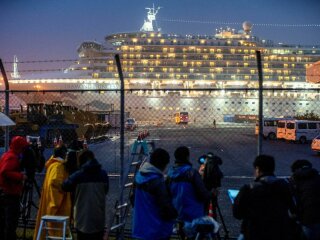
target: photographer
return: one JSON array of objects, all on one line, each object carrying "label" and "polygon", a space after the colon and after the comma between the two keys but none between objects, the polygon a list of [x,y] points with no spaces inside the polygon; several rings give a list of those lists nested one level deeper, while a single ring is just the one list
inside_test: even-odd
[{"label": "photographer", "polygon": [[23,189],[23,182],[28,178],[21,172],[21,168],[19,160],[20,155],[22,154],[29,144],[26,139],[20,136],[17,136],[12,139],[9,151],[3,154],[0,160],[0,227],[0,239],[7,240],[16,240],[16,230],[18,222],[20,208],[20,204],[19,200]]},{"label": "photographer", "polygon": [[[220,169],[219,165],[222,165],[222,161],[221,158],[215,155],[211,152],[209,152],[205,157],[205,159],[203,171],[203,176],[202,174],[204,184],[208,191],[209,191],[213,194],[211,194],[212,212],[215,219],[216,217],[216,208],[218,203],[217,200],[218,192],[218,188],[221,187],[221,179],[223,178],[223,174],[221,170]],[[209,206],[207,206],[207,211],[209,208]]]}]

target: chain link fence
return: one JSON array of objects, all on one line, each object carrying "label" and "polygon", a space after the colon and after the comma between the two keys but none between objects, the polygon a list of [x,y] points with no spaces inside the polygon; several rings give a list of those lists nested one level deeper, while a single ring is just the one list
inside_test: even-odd
[{"label": "chain link fence", "polygon": [[[137,138],[139,134],[148,131],[149,135],[147,139],[154,142],[156,147],[167,149],[171,156],[171,165],[174,161],[173,151],[179,146],[184,145],[190,148],[192,163],[195,168],[199,168],[198,157],[210,151],[220,156],[223,160],[222,170],[225,176],[220,193],[219,201],[224,219],[231,236],[237,236],[240,222],[232,218],[231,204],[227,195],[227,189],[238,189],[244,184],[252,180],[253,173],[252,162],[257,153],[257,131],[256,123],[258,119],[258,91],[247,89],[218,90],[214,89],[197,90],[193,89],[186,89],[175,92],[170,89],[152,90],[135,90],[125,91],[125,162],[125,166],[130,156],[130,147]],[[17,135],[40,136],[42,145],[45,149],[44,154],[47,159],[52,153],[54,144],[61,137],[63,142],[68,145],[75,139],[86,141],[90,149],[95,153],[98,160],[109,173],[112,178],[110,192],[106,203],[108,207],[108,219],[112,214],[112,208],[119,197],[120,183],[119,179],[120,167],[120,90],[114,90],[83,90],[63,91],[10,91],[10,117],[18,124],[10,128],[10,137]],[[302,90],[274,89],[268,89],[263,92],[264,138],[262,145],[262,152],[274,156],[276,160],[276,174],[282,176],[290,176],[290,164],[296,159],[309,159],[316,168],[320,168],[319,157],[311,148],[310,137],[302,144],[298,141],[286,141],[277,138],[276,127],[278,118],[303,117],[310,117],[317,118],[320,104],[320,95],[318,90],[306,89]],[[36,215],[36,208],[32,208],[32,213],[29,217],[27,226],[32,223]],[[37,181],[40,187],[44,174],[37,175]],[[37,206],[39,197],[34,191],[33,200]],[[2,131],[0,144],[4,147],[4,135]],[[318,127],[313,132],[313,137],[319,134]],[[3,108],[4,91],[0,93]],[[19,232],[20,236],[25,235],[22,227]]]}]

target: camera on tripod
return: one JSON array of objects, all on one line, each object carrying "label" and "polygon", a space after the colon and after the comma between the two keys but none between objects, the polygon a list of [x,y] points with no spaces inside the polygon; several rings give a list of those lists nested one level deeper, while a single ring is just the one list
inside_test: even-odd
[{"label": "camera on tripod", "polygon": [[213,188],[217,188],[221,186],[221,179],[223,178],[223,174],[219,166],[222,165],[222,160],[219,156],[215,155],[211,152],[210,152],[205,155],[200,156],[198,160],[198,161],[201,165],[204,164],[203,171],[203,180],[208,190],[210,190]]},{"label": "camera on tripod", "polygon": [[45,159],[43,155],[44,149],[41,144],[41,140],[40,137],[36,136],[26,136],[27,141],[29,142],[29,146],[26,148],[22,154],[21,167],[21,169],[25,171],[28,178],[29,179],[34,179],[35,175],[36,172],[40,172],[44,169]]}]

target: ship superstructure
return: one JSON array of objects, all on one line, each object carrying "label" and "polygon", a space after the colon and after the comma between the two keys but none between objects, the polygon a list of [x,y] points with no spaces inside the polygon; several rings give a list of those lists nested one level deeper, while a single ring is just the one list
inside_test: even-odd
[{"label": "ship superstructure", "polygon": [[[213,35],[183,35],[162,33],[156,25],[156,16],[160,8],[153,7],[148,9],[148,14],[140,31],[111,34],[105,37],[105,42],[87,41],[82,43],[78,48],[79,60],[57,76],[47,77],[11,79],[11,88],[33,89],[36,85],[38,90],[51,89],[120,89],[119,78],[114,58],[115,53],[120,53],[124,75],[126,89],[144,89],[143,93],[138,91],[137,96],[146,97],[161,97],[170,94],[181,97],[200,97],[207,93],[191,90],[202,89],[218,89],[222,91],[215,91],[214,96],[221,99],[234,98],[252,99],[257,100],[257,92],[224,92],[223,90],[239,88],[258,88],[258,78],[256,58],[256,50],[261,50],[262,56],[264,87],[277,88],[314,88],[319,86],[306,81],[306,69],[312,64],[320,60],[320,47],[310,46],[300,46],[284,44],[276,44],[271,41],[262,40],[252,35],[252,24],[248,22],[243,23],[242,30],[238,31],[230,28],[224,28],[216,29]],[[317,93],[299,93],[269,92],[265,98],[273,99],[277,102],[285,101],[308,101],[318,97]],[[256,108],[249,108],[250,113],[256,111]],[[151,91],[163,88],[167,91]],[[179,89],[188,89],[191,91],[179,91]],[[178,107],[169,107],[174,110]],[[136,108],[132,106],[128,110]],[[142,104],[145,99],[141,98]]]}]

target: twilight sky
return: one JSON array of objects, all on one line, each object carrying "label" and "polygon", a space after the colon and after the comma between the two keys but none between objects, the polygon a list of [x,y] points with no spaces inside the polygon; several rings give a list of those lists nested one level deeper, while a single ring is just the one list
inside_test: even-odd
[{"label": "twilight sky", "polygon": [[[164,33],[196,34],[213,34],[216,28],[227,25],[173,22],[165,21],[170,19],[196,20],[218,22],[242,22],[247,20],[255,24],[267,23],[298,24],[318,24],[318,27],[272,27],[254,26],[253,34],[265,39],[270,39],[276,42],[294,43],[306,45],[320,45],[320,0],[314,0],[152,0],[38,0],[0,0],[0,25],[1,29],[0,38],[0,57],[5,61],[12,61],[13,55],[17,55],[20,61],[56,59],[77,59],[76,49],[83,40],[96,40],[103,43],[105,35],[117,32],[138,31],[142,25],[146,14],[145,7],[154,5],[163,7],[158,13],[158,24]],[[241,30],[241,25],[229,25],[233,28]]]}]

